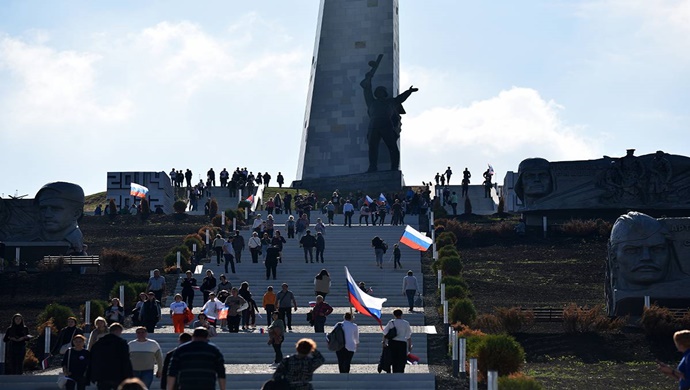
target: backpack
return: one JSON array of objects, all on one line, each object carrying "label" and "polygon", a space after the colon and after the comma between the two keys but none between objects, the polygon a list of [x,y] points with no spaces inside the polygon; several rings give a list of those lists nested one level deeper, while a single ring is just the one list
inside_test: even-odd
[{"label": "backpack", "polygon": [[387,252],[388,248],[388,244],[384,242],[383,243],[383,253],[385,254]]},{"label": "backpack", "polygon": [[327,336],[327,343],[329,351],[338,351],[345,347],[345,338],[344,331],[342,327],[342,323],[338,323],[333,329]]}]

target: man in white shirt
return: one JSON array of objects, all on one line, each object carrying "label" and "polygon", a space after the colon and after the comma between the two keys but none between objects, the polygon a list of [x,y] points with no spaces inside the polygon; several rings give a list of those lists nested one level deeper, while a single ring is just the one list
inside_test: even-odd
[{"label": "man in white shirt", "polygon": [[344,320],[341,324],[343,329],[345,342],[345,346],[336,352],[339,370],[340,373],[349,373],[352,359],[354,354],[356,351],[359,344],[359,335],[358,326],[352,322],[353,318],[352,314],[348,312],[344,316]]},{"label": "man in white shirt", "polygon": [[154,372],[154,364],[157,365],[156,377],[160,378],[163,366],[163,358],[160,346],[156,341],[147,339],[147,332],[145,327],[140,327],[136,329],[136,339],[128,342],[131,363],[134,371],[133,372],[134,376],[142,380],[148,388],[151,388],[151,384],[153,380]]},{"label": "man in white shirt", "polygon": [[[407,362],[407,355],[413,347],[411,339],[411,328],[408,321],[402,319],[403,313],[401,309],[396,309],[393,313],[395,318],[389,321],[383,330],[383,344],[390,349],[392,364],[392,369],[393,373],[404,373],[405,366]],[[386,336],[393,327],[397,330],[397,335],[391,340],[387,339]]]},{"label": "man in white shirt", "polygon": [[416,293],[419,288],[418,287],[417,280],[415,276],[413,276],[413,271],[409,270],[404,278],[403,277],[402,293],[407,296],[409,308],[409,312],[413,312],[414,304],[414,300]]},{"label": "man in white shirt", "polygon": [[354,213],[354,207],[350,201],[349,198],[343,206],[343,212],[345,216],[345,221],[344,226],[348,226],[351,227],[352,223],[352,217]]}]

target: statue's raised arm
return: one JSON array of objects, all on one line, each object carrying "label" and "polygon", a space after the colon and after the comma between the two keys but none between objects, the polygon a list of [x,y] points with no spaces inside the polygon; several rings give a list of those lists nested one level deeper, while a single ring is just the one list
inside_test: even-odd
[{"label": "statue's raised arm", "polygon": [[402,103],[414,92],[418,90],[412,86],[407,90],[396,97],[390,97],[387,90],[383,85],[372,90],[372,79],[379,66],[384,55],[379,54],[376,60],[368,63],[371,68],[366,74],[360,85],[363,89],[364,97],[366,102],[369,119],[369,123],[367,135],[369,151],[369,165],[368,172],[378,171],[378,147],[381,140],[383,140],[390,152],[391,170],[399,170],[400,152],[397,144],[401,128],[400,116],[405,113]]}]

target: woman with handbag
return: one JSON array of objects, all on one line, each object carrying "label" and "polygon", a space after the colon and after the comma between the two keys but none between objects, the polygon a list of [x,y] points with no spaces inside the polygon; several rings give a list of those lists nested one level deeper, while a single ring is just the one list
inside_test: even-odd
[{"label": "woman with handbag", "polygon": [[261,240],[259,237],[257,232],[253,232],[251,237],[248,241],[247,245],[249,248],[252,258],[252,262],[254,263],[258,263],[258,257],[261,252],[261,248],[262,244]]},{"label": "woman with handbag", "polygon": [[285,330],[285,326],[282,320],[280,319],[277,311],[272,312],[272,322],[268,328],[268,333],[269,337],[268,344],[273,346],[274,351],[275,355],[274,363],[270,366],[276,368],[283,358],[281,347],[284,339]]},{"label": "woman with handbag", "polygon": [[105,310],[104,316],[107,321],[108,325],[117,322],[123,325],[124,321],[124,309],[120,302],[119,298],[112,298],[111,302],[111,306]]},{"label": "woman with handbag", "polygon": [[84,336],[78,333],[72,340],[73,347],[69,348],[65,354],[62,361],[62,367],[65,380],[66,378],[65,387],[66,390],[84,390],[89,383],[88,379],[86,377],[87,368],[90,362],[90,352],[84,348],[86,340]]},{"label": "woman with handbag", "polygon": [[73,338],[77,335],[83,335],[83,330],[77,326],[77,319],[74,317],[69,317],[67,320],[67,326],[60,330],[54,346],[51,352],[54,355],[60,354],[64,355],[67,351],[72,345]]}]

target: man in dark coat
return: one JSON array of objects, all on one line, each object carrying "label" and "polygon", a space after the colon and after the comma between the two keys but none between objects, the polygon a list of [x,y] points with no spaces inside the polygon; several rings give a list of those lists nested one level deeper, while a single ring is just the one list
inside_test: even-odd
[{"label": "man in dark coat", "polygon": [[97,390],[115,390],[124,379],[133,377],[133,370],[129,354],[129,348],[127,343],[121,336],[124,327],[118,323],[113,323],[109,328],[109,333],[98,340],[91,348],[91,363],[87,372],[87,376],[91,382],[97,383]]},{"label": "man in dark coat", "polygon": [[[304,250],[305,264],[311,261],[312,264],[314,262],[313,257],[313,249],[316,245],[316,239],[312,234],[311,236],[311,231],[307,229],[305,234],[300,240],[300,245]],[[309,260],[307,257],[308,254]]]}]

